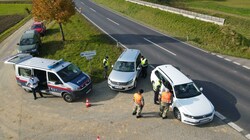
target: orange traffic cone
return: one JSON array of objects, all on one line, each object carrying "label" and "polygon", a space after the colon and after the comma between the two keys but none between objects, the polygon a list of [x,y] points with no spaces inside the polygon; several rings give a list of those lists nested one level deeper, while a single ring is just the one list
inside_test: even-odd
[{"label": "orange traffic cone", "polygon": [[91,104],[89,102],[88,98],[86,98],[86,106],[87,108],[91,106]]},{"label": "orange traffic cone", "polygon": [[101,137],[97,136],[97,140],[100,140],[100,138]]}]

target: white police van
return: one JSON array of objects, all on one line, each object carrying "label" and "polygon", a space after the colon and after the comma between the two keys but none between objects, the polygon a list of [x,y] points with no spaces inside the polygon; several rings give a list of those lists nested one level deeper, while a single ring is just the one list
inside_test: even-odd
[{"label": "white police van", "polygon": [[83,72],[76,66],[70,62],[66,62],[62,60],[54,60],[42,58],[34,57],[29,54],[17,54],[10,57],[4,62],[7,64],[14,64],[16,78],[18,85],[22,87],[26,91],[32,91],[26,84],[28,80],[32,74],[37,77],[40,81],[39,83],[39,87],[42,93],[45,93],[63,97],[66,102],[70,102],[74,101],[77,97],[82,97],[82,95],[90,93],[92,89],[92,85],[91,78],[87,74]]}]

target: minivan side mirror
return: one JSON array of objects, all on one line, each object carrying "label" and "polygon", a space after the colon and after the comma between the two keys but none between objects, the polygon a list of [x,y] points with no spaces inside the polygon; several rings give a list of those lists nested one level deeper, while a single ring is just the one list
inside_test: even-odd
[{"label": "minivan side mirror", "polygon": [[202,87],[198,90],[203,91],[203,88]]}]

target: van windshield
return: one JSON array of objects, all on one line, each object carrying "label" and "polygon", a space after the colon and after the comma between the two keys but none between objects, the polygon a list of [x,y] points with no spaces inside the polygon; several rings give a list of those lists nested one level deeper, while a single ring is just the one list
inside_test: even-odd
[{"label": "van windshield", "polygon": [[74,79],[80,74],[81,74],[81,70],[76,66],[72,64],[69,65],[56,73],[61,77],[61,78],[64,82],[68,82],[73,80]]},{"label": "van windshield", "polygon": [[117,71],[126,72],[134,72],[135,71],[135,67],[134,62],[129,62],[121,61],[117,61],[114,66],[113,69]]},{"label": "van windshield", "polygon": [[200,95],[201,93],[197,88],[194,83],[191,82],[191,83],[184,84],[175,86],[174,88],[175,92],[177,98],[188,98]]},{"label": "van windshield", "polygon": [[32,38],[25,38],[20,41],[20,45],[30,45],[34,44],[34,39]]}]

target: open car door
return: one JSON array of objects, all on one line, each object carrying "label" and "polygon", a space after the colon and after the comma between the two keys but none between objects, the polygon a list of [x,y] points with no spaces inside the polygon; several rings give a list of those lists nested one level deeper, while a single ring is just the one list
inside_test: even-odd
[{"label": "open car door", "polygon": [[29,59],[33,57],[33,56],[29,54],[19,53],[20,54],[16,54],[5,59],[4,63],[7,64],[17,64]]}]

